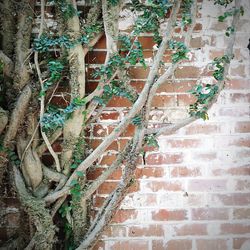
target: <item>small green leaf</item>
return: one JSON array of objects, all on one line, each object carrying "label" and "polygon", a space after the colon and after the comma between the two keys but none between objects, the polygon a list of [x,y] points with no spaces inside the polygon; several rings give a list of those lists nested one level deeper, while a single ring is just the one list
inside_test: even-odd
[{"label": "small green leaf", "polygon": [[83,177],[84,175],[85,174],[81,171],[76,171],[76,175],[80,177]]},{"label": "small green leaf", "polygon": [[70,184],[70,186],[73,186],[79,183],[78,182],[76,179],[73,179]]}]

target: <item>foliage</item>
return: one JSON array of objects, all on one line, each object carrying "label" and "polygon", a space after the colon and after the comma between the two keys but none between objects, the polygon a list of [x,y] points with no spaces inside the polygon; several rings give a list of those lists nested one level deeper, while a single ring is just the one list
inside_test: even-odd
[{"label": "foliage", "polygon": [[201,118],[204,120],[208,120],[207,109],[208,111],[208,105],[213,99],[216,94],[217,94],[218,90],[218,86],[216,85],[206,84],[205,86],[202,84],[198,84],[191,90],[189,92],[194,95],[197,99],[197,101],[193,104],[190,105],[189,112],[190,115],[193,116]]},{"label": "foliage", "polygon": [[242,6],[238,9],[234,7],[230,9],[229,10],[224,12],[224,14],[218,17],[218,21],[221,22],[223,22],[228,18],[226,17],[233,16],[237,13],[240,12],[240,13],[243,17],[244,13],[244,9]]},{"label": "foliage", "polygon": [[182,8],[182,26],[184,26],[188,25],[192,23],[191,13],[190,10],[191,12],[191,7],[193,3],[193,0],[186,0],[182,1],[181,10]]},{"label": "foliage", "polygon": [[218,4],[222,6],[227,7],[227,5],[228,5],[234,1],[232,0],[214,0],[214,3],[215,5]]},{"label": "foliage", "polygon": [[154,134],[148,134],[150,135],[146,135],[144,141],[145,139],[146,144],[151,147],[157,147],[158,149],[159,145],[158,142],[156,138],[156,135]]},{"label": "foliage", "polygon": [[46,52],[53,48],[55,49],[62,48],[70,49],[78,45],[78,44],[82,44],[86,46],[90,43],[90,41],[94,36],[97,33],[101,31],[102,27],[102,26],[98,21],[97,23],[86,26],[81,35],[77,38],[70,37],[70,35],[68,34],[64,34],[60,36],[52,35],[50,33],[50,35],[43,33],[40,38],[35,38],[33,44],[34,50],[40,52]]},{"label": "foliage", "polygon": [[189,50],[183,42],[179,42],[172,40],[170,41],[169,42],[169,48],[175,51],[176,52],[171,55],[172,61],[174,63],[176,63],[182,60],[187,59],[188,59],[187,54],[189,51]]}]

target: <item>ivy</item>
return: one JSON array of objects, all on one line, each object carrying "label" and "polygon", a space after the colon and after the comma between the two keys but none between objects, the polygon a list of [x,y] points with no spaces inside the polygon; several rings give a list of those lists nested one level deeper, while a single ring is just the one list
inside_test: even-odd
[{"label": "ivy", "polygon": [[229,56],[225,55],[224,56],[215,58],[213,62],[212,61],[212,65],[214,65],[215,69],[213,75],[213,76],[216,80],[220,81],[224,79],[224,68],[225,64],[229,64],[231,59],[232,59],[232,57],[230,58]]},{"label": "ivy", "polygon": [[99,33],[97,32],[101,31],[102,27],[100,23],[96,23],[88,26],[84,28],[83,34],[82,34],[77,38],[72,38],[68,35],[66,34],[59,36],[54,36],[43,33],[40,38],[35,38],[34,40],[33,47],[35,51],[42,52],[46,52],[53,48],[64,48],[68,49],[73,48],[79,44],[83,44],[87,46],[92,38],[94,37],[94,34]]},{"label": "ivy", "polygon": [[148,134],[150,135],[146,135],[144,139],[147,145],[151,147],[157,147],[158,149],[159,145],[158,142],[156,138],[156,135],[154,134]]},{"label": "ivy", "polygon": [[234,7],[229,10],[225,12],[224,13],[224,14],[218,17],[218,21],[221,22],[223,22],[228,18],[226,17],[233,16],[239,12],[240,12],[240,15],[243,16],[244,14],[244,9],[242,6],[238,9]]},{"label": "ivy", "polygon": [[189,110],[189,114],[192,116],[198,117],[203,119],[204,120],[208,120],[208,117],[207,112],[208,108],[207,105],[212,101],[214,97],[218,92],[218,86],[216,85],[207,84],[204,86],[203,84],[199,84],[195,86],[194,87],[194,88],[189,91],[189,92],[197,98],[197,101],[193,104],[190,105]]},{"label": "ivy", "polygon": [[182,22],[181,20],[182,26],[184,26],[188,25],[192,23],[191,13],[191,9],[193,2],[193,0],[184,0],[182,3],[181,7],[182,13]]},{"label": "ivy", "polygon": [[140,13],[135,23],[135,27],[133,31],[134,35],[138,35],[144,32],[149,32],[153,33],[154,40],[158,45],[160,44],[162,39],[159,33],[159,27],[161,22],[165,17],[165,16],[169,9],[172,5],[169,1],[165,0],[149,0],[144,3],[141,3],[141,1],[137,0],[133,1],[132,2],[131,7],[132,11],[137,11],[135,12]]},{"label": "ivy", "polygon": [[132,124],[136,126],[140,126],[142,123],[142,119],[141,115],[136,115],[136,116],[132,118]]},{"label": "ivy", "polygon": [[50,2],[54,3],[59,9],[62,15],[63,19],[67,20],[73,17],[78,14],[77,11],[72,4],[67,2],[67,0],[50,0]]},{"label": "ivy", "polygon": [[227,37],[228,37],[235,32],[235,28],[232,26],[228,26],[230,27],[227,27],[225,34]]},{"label": "ivy", "polygon": [[174,63],[176,63],[182,60],[187,59],[188,59],[187,54],[189,51],[189,50],[183,42],[179,42],[172,40],[170,40],[168,46],[169,44],[169,48],[176,51],[176,52],[171,55],[172,61]]},{"label": "ivy", "polygon": [[233,0],[214,0],[214,5],[218,4],[219,5],[226,7],[228,7],[226,6],[233,2]]},{"label": "ivy", "polygon": [[42,130],[45,132],[50,132],[54,131],[58,128],[63,127],[64,124],[66,120],[70,118],[71,114],[77,109],[82,106],[85,105],[85,99],[83,98],[75,98],[65,109],[59,108],[55,106],[51,105],[49,105],[47,111],[45,112],[43,117],[41,121]]}]

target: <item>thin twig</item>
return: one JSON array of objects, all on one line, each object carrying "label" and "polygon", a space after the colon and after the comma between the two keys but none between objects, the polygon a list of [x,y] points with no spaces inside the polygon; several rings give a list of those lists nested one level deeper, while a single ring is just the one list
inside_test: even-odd
[{"label": "thin twig", "polygon": [[[53,149],[51,145],[45,132],[42,131],[42,126],[41,129],[41,134],[44,141],[50,153],[54,159],[55,160],[56,168],[58,172],[61,172],[60,162],[59,161],[58,156]],[[44,82],[42,79],[41,72],[38,60],[38,53],[39,52],[35,51],[34,56],[34,60],[36,68],[37,73],[41,87],[41,91],[44,92]],[[41,20],[39,32],[38,37],[39,39],[41,36],[43,31],[44,15],[44,0],[41,0]],[[45,96],[43,95],[42,94],[40,101],[41,105],[40,110],[40,123],[41,123],[44,113],[45,100]]]}]

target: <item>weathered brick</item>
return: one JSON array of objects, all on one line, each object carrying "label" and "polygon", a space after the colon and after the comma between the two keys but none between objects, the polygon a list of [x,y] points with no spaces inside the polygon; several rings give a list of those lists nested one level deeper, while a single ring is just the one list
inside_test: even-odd
[{"label": "weathered brick", "polygon": [[176,71],[175,72],[175,77],[178,78],[194,78],[198,77],[200,73],[200,69],[192,66],[184,66],[186,67],[179,68],[178,67]]},{"label": "weathered brick", "polygon": [[250,133],[250,122],[248,121],[244,122],[237,122],[235,126],[235,132],[240,133]]},{"label": "weathered brick", "polygon": [[245,234],[249,234],[250,232],[250,225],[248,224],[231,223],[224,223],[226,224],[221,224],[221,234],[240,234],[244,235]]},{"label": "weathered brick", "polygon": [[150,225],[146,226],[135,226],[129,227],[128,232],[128,236],[137,237],[148,236],[146,237],[159,236],[164,236],[164,230],[162,225]]},{"label": "weathered brick", "polygon": [[229,209],[223,208],[198,208],[196,209],[192,209],[191,213],[192,219],[193,220],[225,220],[229,219]]},{"label": "weathered brick", "polygon": [[192,241],[190,240],[169,240],[166,244],[166,249],[169,250],[180,250],[178,249],[187,250],[191,250],[192,248]]},{"label": "weathered brick", "polygon": [[250,194],[248,193],[230,193],[226,194],[211,194],[211,201],[216,204],[221,204],[227,206],[246,206],[250,205]]},{"label": "weathered brick", "polygon": [[250,219],[250,208],[234,208],[233,211],[233,219],[237,219],[244,220]]},{"label": "weathered brick", "polygon": [[146,164],[149,165],[155,165],[168,164],[172,164],[181,163],[183,159],[183,155],[180,153],[165,154],[161,153],[152,153],[154,154],[149,154],[146,158]]},{"label": "weathered brick", "polygon": [[141,250],[148,250],[148,244],[149,244],[147,240],[127,240],[123,241],[117,241],[112,244],[109,249],[112,250],[122,249],[125,250],[136,250],[140,249]]},{"label": "weathered brick", "polygon": [[178,181],[150,181],[147,185],[147,187],[151,189],[154,192],[158,192],[159,190],[172,191],[181,191],[183,188],[182,182]]},{"label": "weathered brick", "polygon": [[174,227],[177,235],[180,236],[197,235],[207,235],[207,225],[205,224],[196,224],[192,223],[194,224],[187,224],[179,226],[176,226]]},{"label": "weathered brick", "polygon": [[239,238],[233,238],[233,248],[236,249],[240,249],[244,242],[250,239],[247,237],[241,237]]},{"label": "weathered brick", "polygon": [[133,209],[122,209],[118,210],[112,220],[112,223],[122,223],[127,221],[128,220],[132,220],[136,219],[138,212],[137,210]]},{"label": "weathered brick", "polygon": [[171,177],[191,177],[200,176],[202,175],[201,170],[199,167],[192,168],[177,166],[172,168],[171,167],[171,171],[170,173]]},{"label": "weathered brick", "polygon": [[197,250],[209,250],[213,249],[220,250],[224,250],[228,249],[227,246],[227,240],[225,239],[198,239],[197,238],[196,243]]},{"label": "weathered brick", "polygon": [[197,191],[202,192],[200,191],[206,192],[223,191],[227,190],[227,180],[223,179],[218,180],[208,179],[197,179],[199,180],[194,179],[193,180],[189,180],[188,185],[188,190],[191,191]]},{"label": "weathered brick", "polygon": [[160,210],[152,212],[152,219],[156,221],[177,221],[186,220],[188,219],[187,214],[187,210],[175,210],[173,211],[165,209],[160,209]]}]

